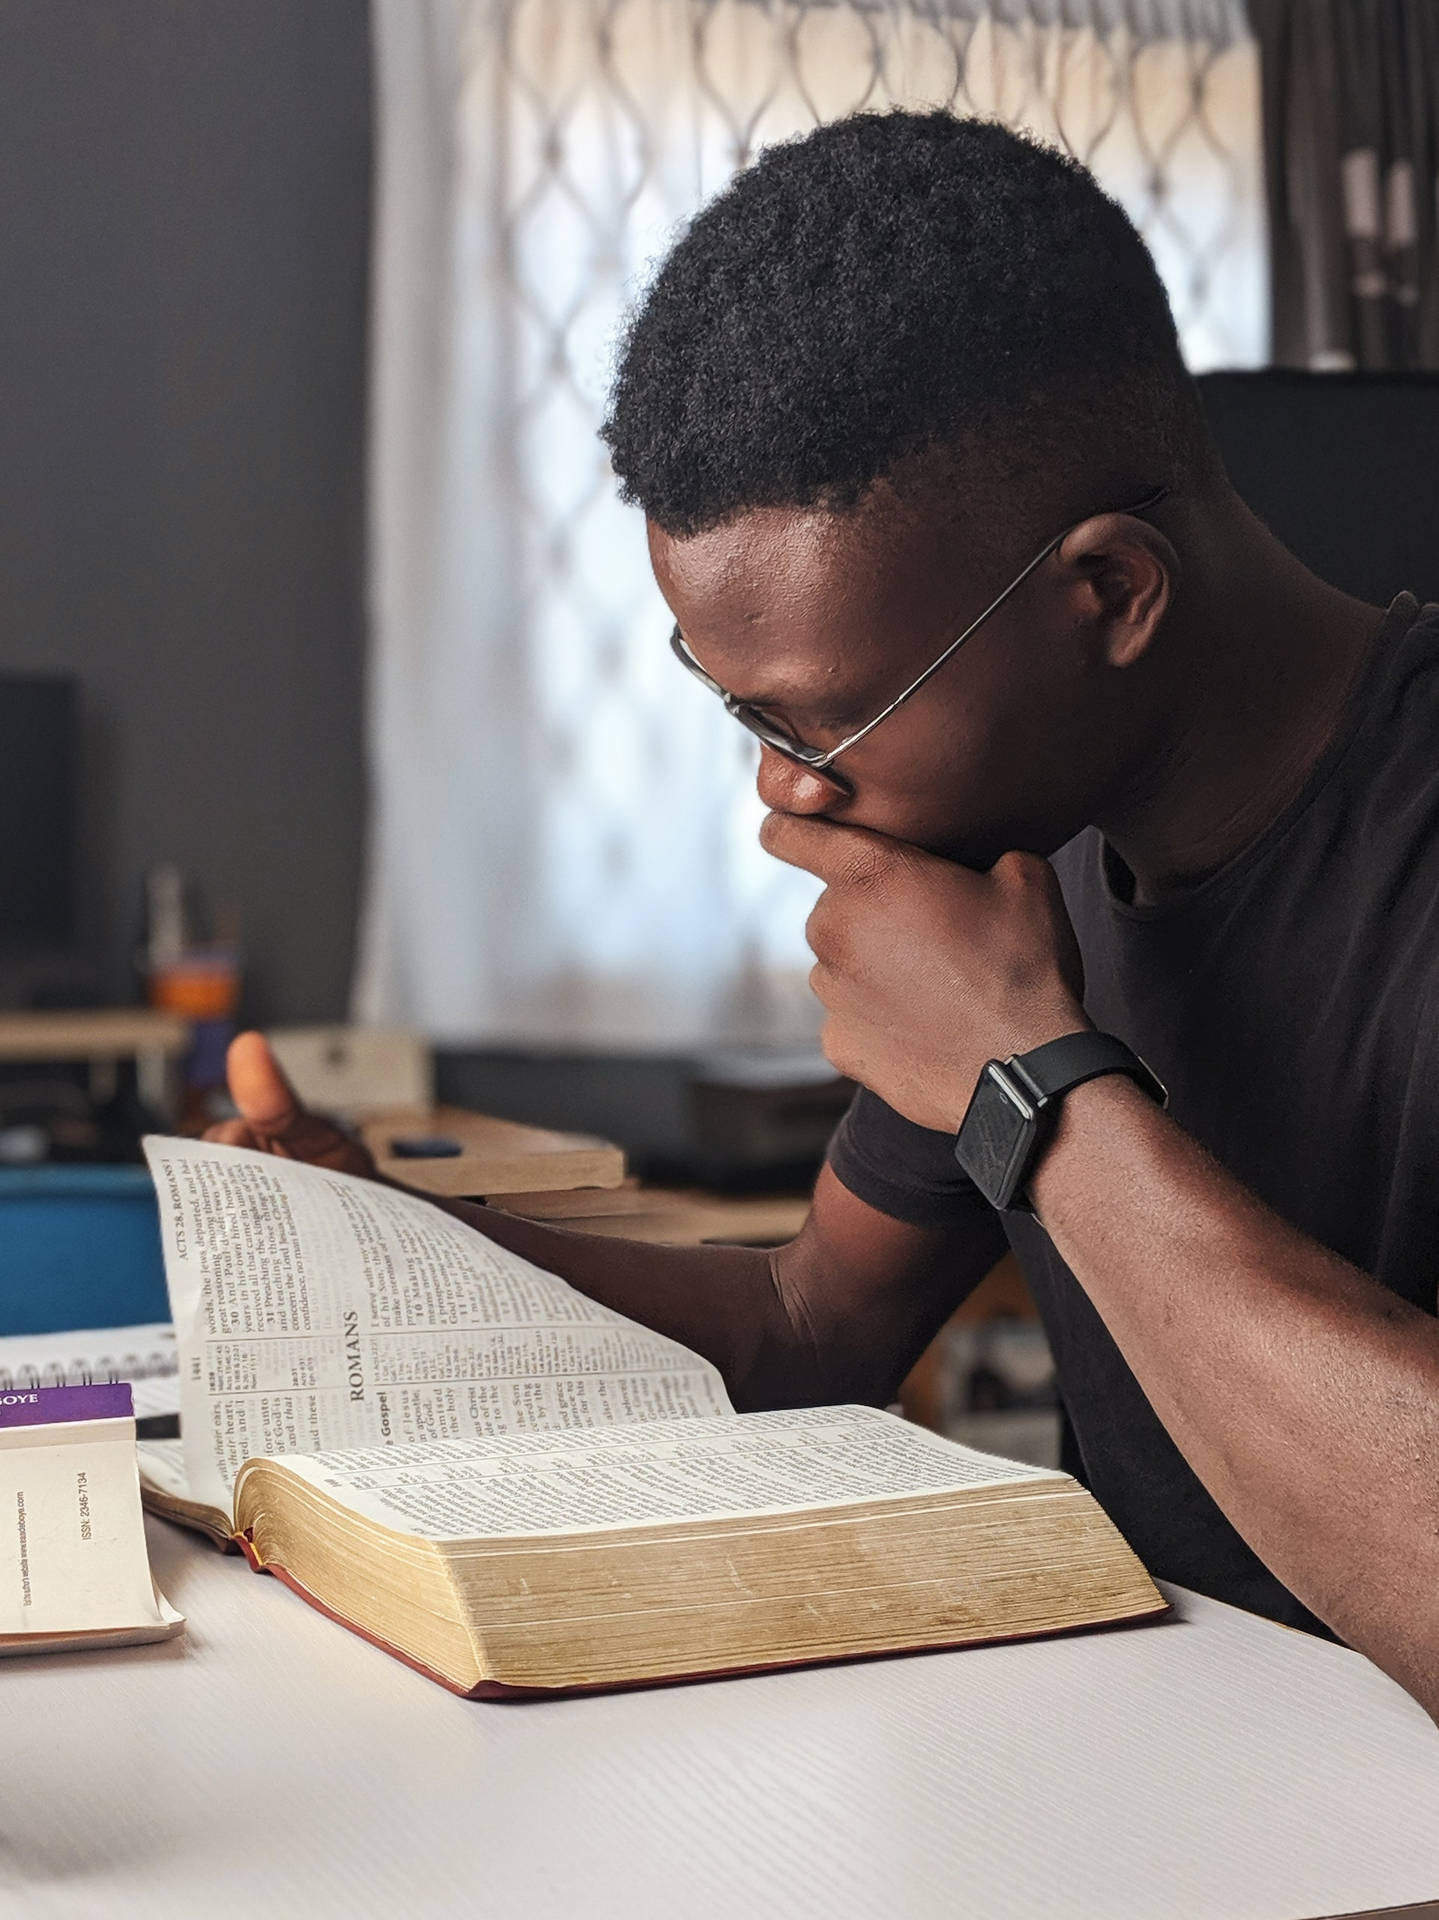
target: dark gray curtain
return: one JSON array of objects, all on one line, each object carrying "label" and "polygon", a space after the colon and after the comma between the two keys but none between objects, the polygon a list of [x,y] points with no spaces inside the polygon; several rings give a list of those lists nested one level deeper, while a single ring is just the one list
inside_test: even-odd
[{"label": "dark gray curtain", "polygon": [[1273,357],[1276,363],[1320,369],[1439,369],[1439,242],[1436,238],[1436,192],[1439,188],[1439,0],[1250,0],[1251,20],[1261,48],[1273,295]]}]

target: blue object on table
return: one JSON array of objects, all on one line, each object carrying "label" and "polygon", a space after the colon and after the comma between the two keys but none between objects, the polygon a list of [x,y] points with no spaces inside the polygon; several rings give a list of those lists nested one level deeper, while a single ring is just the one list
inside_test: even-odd
[{"label": "blue object on table", "polygon": [[147,1170],[141,1167],[64,1165],[25,1169],[0,1169],[0,1336],[169,1321],[170,1316],[154,1188]]}]

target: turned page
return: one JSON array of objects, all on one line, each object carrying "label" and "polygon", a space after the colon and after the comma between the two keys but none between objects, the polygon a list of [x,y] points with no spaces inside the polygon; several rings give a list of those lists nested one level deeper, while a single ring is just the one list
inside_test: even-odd
[{"label": "turned page", "polygon": [[719,1372],[686,1348],[599,1305],[426,1200],[374,1182],[247,1150],[154,1136],[144,1143],[157,1190],[167,1278],[181,1352],[182,1434],[190,1498],[228,1510],[234,1474],[247,1457],[441,1440],[535,1428],[587,1427],[730,1411]]},{"label": "turned page", "polygon": [[510,1535],[587,1532],[661,1522],[820,1509],[883,1499],[1049,1480],[1060,1493],[1074,1484],[1065,1475],[977,1452],[867,1406],[835,1406],[706,1419],[674,1420],[600,1434],[520,1434],[441,1443],[397,1453],[376,1449],[285,1460],[285,1467],[361,1515],[397,1531],[432,1539],[483,1540]]}]

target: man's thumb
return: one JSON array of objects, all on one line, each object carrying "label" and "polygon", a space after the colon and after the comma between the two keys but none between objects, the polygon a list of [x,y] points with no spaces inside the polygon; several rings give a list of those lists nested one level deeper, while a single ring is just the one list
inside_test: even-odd
[{"label": "man's thumb", "polygon": [[231,1043],[227,1055],[227,1074],[230,1094],[241,1117],[247,1123],[268,1131],[278,1130],[301,1111],[301,1103],[279,1066],[264,1036],[255,1030],[239,1034]]}]

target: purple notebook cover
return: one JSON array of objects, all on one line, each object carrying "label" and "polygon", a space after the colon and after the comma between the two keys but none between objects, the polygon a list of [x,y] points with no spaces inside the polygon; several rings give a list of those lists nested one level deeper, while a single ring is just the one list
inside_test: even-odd
[{"label": "purple notebook cover", "polygon": [[21,1388],[0,1392],[0,1428],[113,1418],[133,1418],[133,1404],[130,1384],[121,1382],[90,1385],[27,1389]]}]

